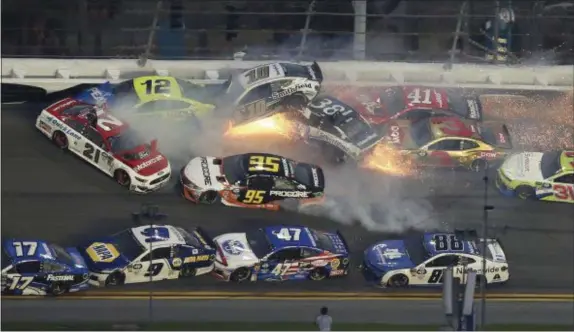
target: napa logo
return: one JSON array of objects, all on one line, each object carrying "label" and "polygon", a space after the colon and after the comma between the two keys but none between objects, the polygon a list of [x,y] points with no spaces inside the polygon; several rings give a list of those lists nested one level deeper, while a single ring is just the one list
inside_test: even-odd
[{"label": "napa logo", "polygon": [[120,255],[118,251],[112,244],[102,243],[97,242],[92,244],[88,247],[86,251],[92,261],[97,262],[111,262],[118,258]]}]

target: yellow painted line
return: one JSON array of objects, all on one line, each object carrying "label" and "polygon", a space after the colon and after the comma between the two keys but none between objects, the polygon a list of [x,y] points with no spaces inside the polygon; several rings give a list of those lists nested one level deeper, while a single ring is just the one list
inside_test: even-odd
[{"label": "yellow painted line", "polygon": [[[440,298],[417,297],[401,298],[386,298],[366,297],[344,298],[322,297],[301,297],[297,298],[279,297],[256,297],[252,296],[238,297],[206,296],[191,297],[187,296],[170,296],[168,297],[161,296],[152,298],[155,300],[251,300],[269,300],[292,301],[380,301],[436,301]],[[149,297],[137,296],[112,296],[108,297],[90,296],[76,296],[74,297],[64,296],[56,299],[59,300],[145,300],[149,300]],[[515,303],[520,302],[574,302],[568,299],[536,298],[496,298],[487,300],[490,302],[511,302]],[[10,300],[38,300],[39,297],[27,296],[7,296],[3,299]]]}]

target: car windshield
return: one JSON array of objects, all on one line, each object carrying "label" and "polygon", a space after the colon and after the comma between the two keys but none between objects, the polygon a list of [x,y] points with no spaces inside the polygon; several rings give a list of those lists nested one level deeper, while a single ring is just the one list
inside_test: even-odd
[{"label": "car windshield", "polygon": [[543,154],[541,161],[541,165],[540,165],[543,178],[545,179],[550,177],[554,175],[562,169],[560,160],[561,152],[559,151],[554,151],[550,152],[547,152]]},{"label": "car windshield", "polygon": [[314,230],[311,230],[311,231],[316,242],[317,249],[318,248],[331,252],[335,252],[336,250],[334,246],[333,241],[330,236],[329,237],[326,233]]},{"label": "car windshield", "polygon": [[268,254],[272,251],[272,246],[263,229],[258,229],[256,230],[246,232],[246,237],[247,241],[253,252],[258,258],[262,258]]},{"label": "car windshield", "polygon": [[432,133],[430,129],[429,122],[428,120],[423,119],[413,123],[411,127],[411,134],[412,138],[416,144],[419,147],[431,141],[433,137]]},{"label": "car windshield", "polygon": [[178,230],[184,239],[186,243],[187,244],[196,247],[202,247],[202,245],[198,239],[190,234],[188,231],[182,228],[177,227],[176,229]]},{"label": "car windshield", "polygon": [[60,262],[65,264],[69,266],[73,266],[75,264],[74,260],[68,252],[63,248],[59,246],[54,244],[49,244],[50,248],[51,248],[55,255],[55,258]]},{"label": "car windshield", "polygon": [[416,265],[417,265],[423,262],[428,258],[429,258],[429,254],[425,248],[424,248],[422,236],[410,236],[412,237],[407,237],[404,241],[407,252],[411,261]]},{"label": "car windshield", "polygon": [[305,66],[295,64],[283,63],[281,65],[285,73],[285,76],[292,77],[297,77],[310,78],[310,76],[309,69]]},{"label": "car windshield", "polygon": [[229,184],[234,184],[238,182],[246,179],[246,175],[247,173],[243,166],[244,164],[243,159],[244,155],[233,155],[235,156],[230,156],[222,159],[223,172]]},{"label": "car windshield", "polygon": [[401,87],[392,87],[390,88],[386,88],[380,95],[380,102],[383,106],[383,111],[386,116],[392,116],[397,114],[405,109],[405,104],[403,95],[404,95],[403,91]]},{"label": "car windshield", "polygon": [[[140,146],[144,145],[146,141],[137,133],[134,129],[128,128],[118,135],[109,137],[107,140],[111,148],[111,153],[120,153],[120,152],[132,150]],[[146,150],[147,154],[149,154],[151,147],[147,143]],[[144,158],[148,155],[144,156]]]},{"label": "car windshield", "polygon": [[130,261],[132,261],[144,252],[144,249],[134,237],[131,230],[125,230],[112,236],[112,242],[117,248],[120,254],[126,257]]},{"label": "car windshield", "polygon": [[193,83],[187,80],[177,79],[178,83],[181,87],[182,93],[185,97],[198,101],[205,104],[215,104],[218,97],[224,94],[229,84],[199,84]]}]

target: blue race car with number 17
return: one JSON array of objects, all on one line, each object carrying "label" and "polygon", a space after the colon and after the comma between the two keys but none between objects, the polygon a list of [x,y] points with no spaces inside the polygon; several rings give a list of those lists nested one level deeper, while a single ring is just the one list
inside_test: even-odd
[{"label": "blue race car with number 17", "polygon": [[231,233],[220,235],[214,239],[217,249],[214,271],[215,276],[227,281],[240,282],[250,280],[278,281],[293,280],[322,280],[326,278],[348,275],[349,266],[349,249],[342,235],[338,232],[325,232],[299,226],[273,226],[253,230],[243,233]]},{"label": "blue race car with number 17", "polygon": [[74,292],[88,289],[88,270],[84,261],[77,249],[73,248],[64,248],[54,244],[43,241],[23,239],[9,239],[2,242],[2,255],[1,286],[2,294],[21,295],[60,295],[67,292]]},{"label": "blue race car with number 17", "polygon": [[[468,271],[475,271],[477,275],[477,283],[493,284],[507,282],[510,276],[508,265],[504,251],[498,239],[486,239],[478,238],[476,231],[470,231],[456,231],[452,233],[427,233],[411,236],[404,239],[386,240],[371,246],[364,252],[363,267],[365,275],[382,287],[433,286],[437,286],[443,284],[444,270],[449,267],[453,267],[453,277],[459,279],[464,283]],[[484,255],[486,259],[486,270],[482,272],[483,262],[482,246],[486,240],[486,251]]]}]

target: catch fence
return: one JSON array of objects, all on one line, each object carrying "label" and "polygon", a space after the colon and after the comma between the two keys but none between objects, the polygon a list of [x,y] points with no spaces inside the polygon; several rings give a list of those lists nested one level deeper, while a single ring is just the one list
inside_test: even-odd
[{"label": "catch fence", "polygon": [[178,59],[229,59],[236,55],[246,59],[359,60],[438,62],[482,62],[531,63],[535,61],[565,64],[574,59],[574,2],[565,0],[546,1],[478,0],[390,0],[368,1],[335,0],[327,1],[291,1],[149,0],[4,0],[2,6],[2,57],[80,57]]}]

